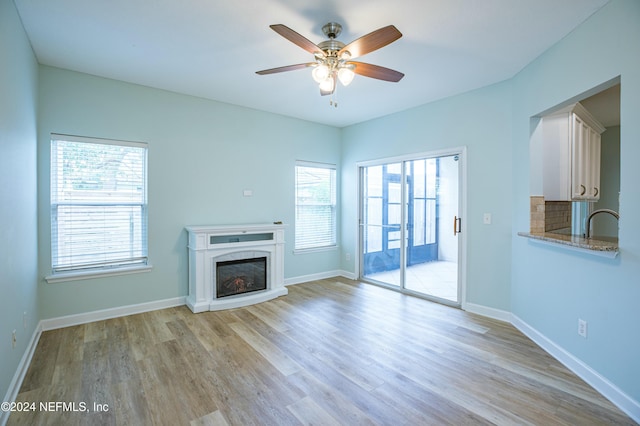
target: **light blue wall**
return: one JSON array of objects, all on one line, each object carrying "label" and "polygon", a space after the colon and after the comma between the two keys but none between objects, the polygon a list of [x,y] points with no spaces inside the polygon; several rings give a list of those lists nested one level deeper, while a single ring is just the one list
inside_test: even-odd
[{"label": "light blue wall", "polygon": [[[0,304],[0,396],[4,396],[32,335],[39,319],[37,307],[37,223],[36,216],[37,206],[36,133],[37,111],[37,64],[12,0],[0,0]],[[17,346],[13,350],[11,344],[11,333],[15,329],[17,333]],[[23,314],[26,310],[29,315],[26,330],[23,324]]]},{"label": "light blue wall", "polygon": [[[343,129],[343,195],[342,199],[343,217],[342,226],[343,270],[355,272],[355,253],[358,235],[357,214],[357,162],[466,146],[468,167],[467,204],[466,228],[468,245],[467,256],[467,302],[507,311],[510,307],[511,217],[512,204],[510,186],[511,166],[511,94],[509,81],[464,94]],[[492,213],[492,225],[483,225],[483,213]],[[351,254],[351,261],[346,261],[346,252]]]},{"label": "light blue wall", "polygon": [[[292,255],[294,235],[294,167],[296,159],[340,164],[340,129],[202,99],[43,66],[40,70],[40,109],[38,143],[39,191],[39,246],[40,278],[50,273],[49,165],[50,157],[50,132],[58,133],[149,142],[149,254],[153,269],[150,273],[50,284],[41,279],[39,288],[42,316],[48,318],[187,295],[187,238],[184,225],[256,223],[282,221],[288,225],[286,232],[285,278],[289,279],[338,269],[339,250],[302,255]],[[253,189],[253,197],[243,197],[243,189]]]},{"label": "light blue wall", "polygon": [[[542,55],[514,78],[513,161],[513,191],[514,213],[513,222],[512,313],[604,377],[636,401],[640,401],[640,308],[640,196],[638,185],[640,178],[640,128],[637,124],[640,113],[640,2],[636,0],[613,0],[559,43]],[[538,245],[514,234],[518,231],[527,231],[529,226],[529,117],[579,95],[621,75],[620,182],[621,191],[620,214],[620,255],[613,261]],[[588,320],[588,338],[584,339],[577,334],[577,318]]]}]

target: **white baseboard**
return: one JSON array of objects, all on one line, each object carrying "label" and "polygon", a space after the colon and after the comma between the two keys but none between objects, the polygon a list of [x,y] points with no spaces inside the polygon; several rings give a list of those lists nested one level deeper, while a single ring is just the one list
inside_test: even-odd
[{"label": "white baseboard", "polygon": [[[29,367],[40,337],[42,332],[41,321],[36,327],[15,372],[6,394],[2,401],[7,402],[11,402],[15,401],[27,371]],[[0,410],[0,425],[5,425],[8,420],[10,412],[6,411]]]},{"label": "white baseboard", "polygon": [[131,305],[77,314],[53,318],[41,321],[42,331],[45,331],[77,325],[129,315],[184,305],[186,304],[186,297],[183,296],[174,298]]},{"label": "white baseboard", "polygon": [[498,309],[476,304],[470,303],[463,303],[462,309],[468,312],[505,322],[511,322],[512,316],[510,312]]},{"label": "white baseboard", "polygon": [[313,274],[305,275],[296,277],[288,278],[284,281],[285,286],[294,285],[312,281],[324,279],[331,278],[338,276],[343,276],[344,271],[334,270],[335,271],[330,271]]},{"label": "white baseboard", "polygon": [[640,402],[634,400],[612,383],[582,361],[571,354],[516,316],[512,314],[510,323],[552,356],[564,365],[624,412],[635,421],[640,423]]},{"label": "white baseboard", "polygon": [[347,279],[353,280],[357,280],[358,277],[357,276],[355,273],[342,270],[340,271],[339,272],[339,276],[343,277]]}]

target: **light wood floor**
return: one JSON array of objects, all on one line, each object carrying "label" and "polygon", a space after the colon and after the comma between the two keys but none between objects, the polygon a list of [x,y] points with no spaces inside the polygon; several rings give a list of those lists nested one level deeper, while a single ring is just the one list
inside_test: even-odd
[{"label": "light wood floor", "polygon": [[[226,311],[192,314],[185,306],[43,332],[17,401],[74,402],[79,410],[84,402],[90,412],[39,411],[11,414],[8,425],[86,425],[91,424],[148,425],[434,425],[531,424],[544,425],[635,424],[629,418],[510,325],[373,286],[341,279],[332,279],[291,286],[290,295],[250,307]],[[94,403],[108,405],[107,412],[94,412]]]}]

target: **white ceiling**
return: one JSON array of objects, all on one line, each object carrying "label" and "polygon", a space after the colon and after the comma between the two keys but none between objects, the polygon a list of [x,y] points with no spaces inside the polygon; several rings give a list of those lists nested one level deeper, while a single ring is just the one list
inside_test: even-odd
[{"label": "white ceiling", "polygon": [[[14,0],[39,63],[248,107],[340,127],[364,121],[508,79],[604,5],[609,0],[341,0],[244,0],[239,1],[217,0]],[[406,76],[397,84],[357,76],[351,86],[337,90],[338,108],[330,107],[328,97],[321,97],[308,69],[263,76],[255,75],[257,70],[312,61],[312,55],[269,29],[269,24],[284,24],[315,43],[325,40],[320,27],[330,21],[341,22],[344,32],[337,38],[346,43],[386,25],[393,24],[404,34],[401,39],[358,60],[402,71]]]}]

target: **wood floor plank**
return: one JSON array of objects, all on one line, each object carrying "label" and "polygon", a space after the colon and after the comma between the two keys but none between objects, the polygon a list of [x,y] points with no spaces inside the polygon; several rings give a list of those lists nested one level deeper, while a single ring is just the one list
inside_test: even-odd
[{"label": "wood floor plank", "polygon": [[[142,382],[139,378],[128,380],[112,385],[113,407],[104,407],[115,413],[115,424],[126,425],[135,425],[144,426],[153,424],[152,417]],[[92,409],[100,409],[97,407],[92,407]]]},{"label": "wood floor plank", "polygon": [[284,353],[274,346],[266,339],[244,324],[239,322],[229,323],[229,327],[231,328],[253,348],[272,364],[277,369],[284,375],[286,376],[299,371],[300,366]]},{"label": "wood floor plank", "polygon": [[[260,321],[249,321],[256,332],[271,340],[277,346],[284,350],[288,348],[287,343],[292,340],[299,345],[303,345],[304,350],[299,350],[307,359],[310,355],[315,359],[328,365],[349,380],[366,390],[370,391],[385,382],[373,373],[369,366],[373,362],[364,354],[348,343],[338,339],[334,339],[333,333],[321,334],[310,333],[310,329],[297,327],[290,329],[284,334],[278,335],[274,333],[270,334],[265,324],[260,325]],[[246,316],[250,319],[250,312]]]},{"label": "wood floor plank", "polygon": [[[217,347],[213,356],[216,360],[216,366],[213,370],[211,379],[216,383],[216,388],[221,392],[223,396],[220,410],[229,423],[235,425],[261,425],[268,419],[271,423],[281,425],[294,424],[295,417],[286,410],[286,404],[290,403],[289,399],[274,393],[265,383],[250,365],[254,358],[251,354],[256,352],[239,336],[235,338],[230,336],[229,345]],[[270,363],[260,356],[255,361],[271,368],[271,373],[274,377],[278,376],[283,377]]]},{"label": "wood floor plank", "polygon": [[104,340],[107,336],[107,320],[97,321],[90,323],[84,325],[84,341],[87,342],[98,340]]},{"label": "wood floor plank", "polygon": [[154,343],[160,343],[175,339],[171,333],[166,326],[165,315],[164,315],[158,311],[152,311],[141,314],[148,331],[152,337]]},{"label": "wood floor plank", "polygon": [[319,377],[305,370],[303,370],[287,377],[287,380],[301,389],[314,400],[314,402],[330,415],[335,418],[341,420],[342,424],[353,425],[376,425],[374,413],[364,411],[354,404],[352,400],[344,395],[340,390],[335,388]]},{"label": "wood floor plank", "polygon": [[16,411],[10,414],[9,423],[14,426],[21,426],[42,425],[46,424],[47,420],[50,416],[44,411],[39,409],[39,405],[40,401],[48,401],[52,392],[51,390],[52,386],[42,386],[35,389],[27,390],[22,388],[16,399],[16,403],[25,403],[30,404],[35,402],[38,406],[37,409],[32,410]]},{"label": "wood floor plank", "polygon": [[[240,359],[235,355],[236,361],[235,365],[240,365],[240,367],[234,367],[234,374],[228,374],[231,378],[236,377],[238,373],[252,377],[255,381],[251,386],[258,390],[263,389],[263,398],[268,403],[275,405],[285,405],[297,401],[306,395],[300,390],[286,381],[282,380],[282,372],[277,369],[268,359],[262,356],[245,356]],[[245,321],[249,321],[250,326],[258,331],[267,329],[271,331],[263,334],[272,338],[270,340],[273,344],[275,336],[282,336],[277,330],[272,329],[248,311],[239,314],[237,310],[233,312],[236,320]],[[233,348],[233,353],[238,354],[238,353],[247,354],[253,350],[253,348],[243,350],[241,344],[250,347],[248,343],[238,335],[230,336],[226,339]]]},{"label": "wood floor plank", "polygon": [[[35,403],[53,401],[88,404],[88,411],[60,410],[12,413],[7,425],[249,425],[493,425],[635,425],[632,420],[511,325],[374,286],[340,278],[332,278],[291,286],[287,296],[245,308],[193,314],[184,306],[43,332],[16,400]],[[101,404],[109,410],[97,410],[93,404]]]},{"label": "wood floor plank", "polygon": [[167,371],[163,362],[163,356],[159,353],[164,350],[164,344],[159,344],[156,353],[138,362],[139,373],[141,380],[146,402],[149,408],[150,422],[155,425],[172,424],[183,424],[186,419],[182,417],[183,413],[181,403],[178,399],[178,393],[181,389],[174,387],[173,378],[173,368]]},{"label": "wood floor plank", "polygon": [[381,398],[391,400],[398,404],[401,411],[415,419],[420,419],[418,424],[433,425],[469,425],[480,426],[494,424],[471,411],[440,395],[434,393],[404,376],[396,373],[395,380],[387,382],[373,391]]},{"label": "wood floor plank", "polygon": [[286,332],[291,328],[284,319],[282,310],[277,308],[275,304],[256,304],[258,305],[249,306],[246,310],[264,322],[273,329],[279,332]]},{"label": "wood floor plank", "polygon": [[148,357],[155,352],[155,345],[157,341],[147,325],[143,314],[138,314],[125,317],[124,318],[129,344],[135,360],[139,361]]},{"label": "wood floor plank", "polygon": [[30,364],[21,387],[21,391],[28,391],[51,385],[54,377],[58,350],[63,332],[61,329],[57,329],[42,333],[35,350]]},{"label": "wood floor plank", "polygon": [[190,422],[190,426],[229,426],[229,425],[220,411],[217,410],[214,412],[206,415],[198,419],[194,420]]},{"label": "wood floor plank", "polygon": [[[95,403],[104,406],[114,407],[114,402],[112,396],[111,385],[113,384],[112,375],[112,371],[109,364],[110,343],[107,339],[90,341],[83,344],[83,355],[82,378],[80,388],[80,393],[82,396],[82,401],[91,405]],[[104,411],[81,414],[89,419],[88,424],[115,424],[115,412],[111,411]],[[62,400],[51,399],[54,401],[60,401]]]},{"label": "wood floor plank", "polygon": [[297,328],[301,326],[311,328],[313,333],[335,333],[339,331],[339,328],[334,325],[330,319],[326,319],[322,317],[315,316],[310,313],[301,305],[296,305],[294,300],[288,300],[277,299],[272,302],[276,306],[286,315],[283,319],[290,328]]},{"label": "wood floor plank", "polygon": [[334,418],[313,401],[313,399],[307,396],[293,404],[288,405],[287,407],[304,426],[320,425],[327,426],[339,426],[340,422]]},{"label": "wood floor plank", "polygon": [[[404,417],[404,413],[400,412],[397,405],[390,401],[379,398],[373,393],[368,391],[337,369],[331,361],[307,353],[301,350],[298,342],[292,339],[284,339],[278,342],[280,348],[292,356],[296,356],[295,361],[301,365],[306,374],[298,377],[298,379],[303,379],[307,382],[295,382],[299,386],[311,383],[320,388],[320,394],[310,389],[306,391],[317,403],[324,403],[329,393],[332,393],[329,402],[331,406],[326,408],[330,414],[333,409],[350,407],[350,409],[334,417],[341,418],[363,412],[382,424],[393,424],[399,419]],[[348,405],[335,405],[335,399],[349,401]]]},{"label": "wood floor plank", "polygon": [[207,318],[210,317],[209,312],[205,312],[200,315],[194,315],[192,314],[183,316],[182,320],[191,331],[205,350],[210,351],[218,344],[220,344],[223,340],[213,331]]}]

